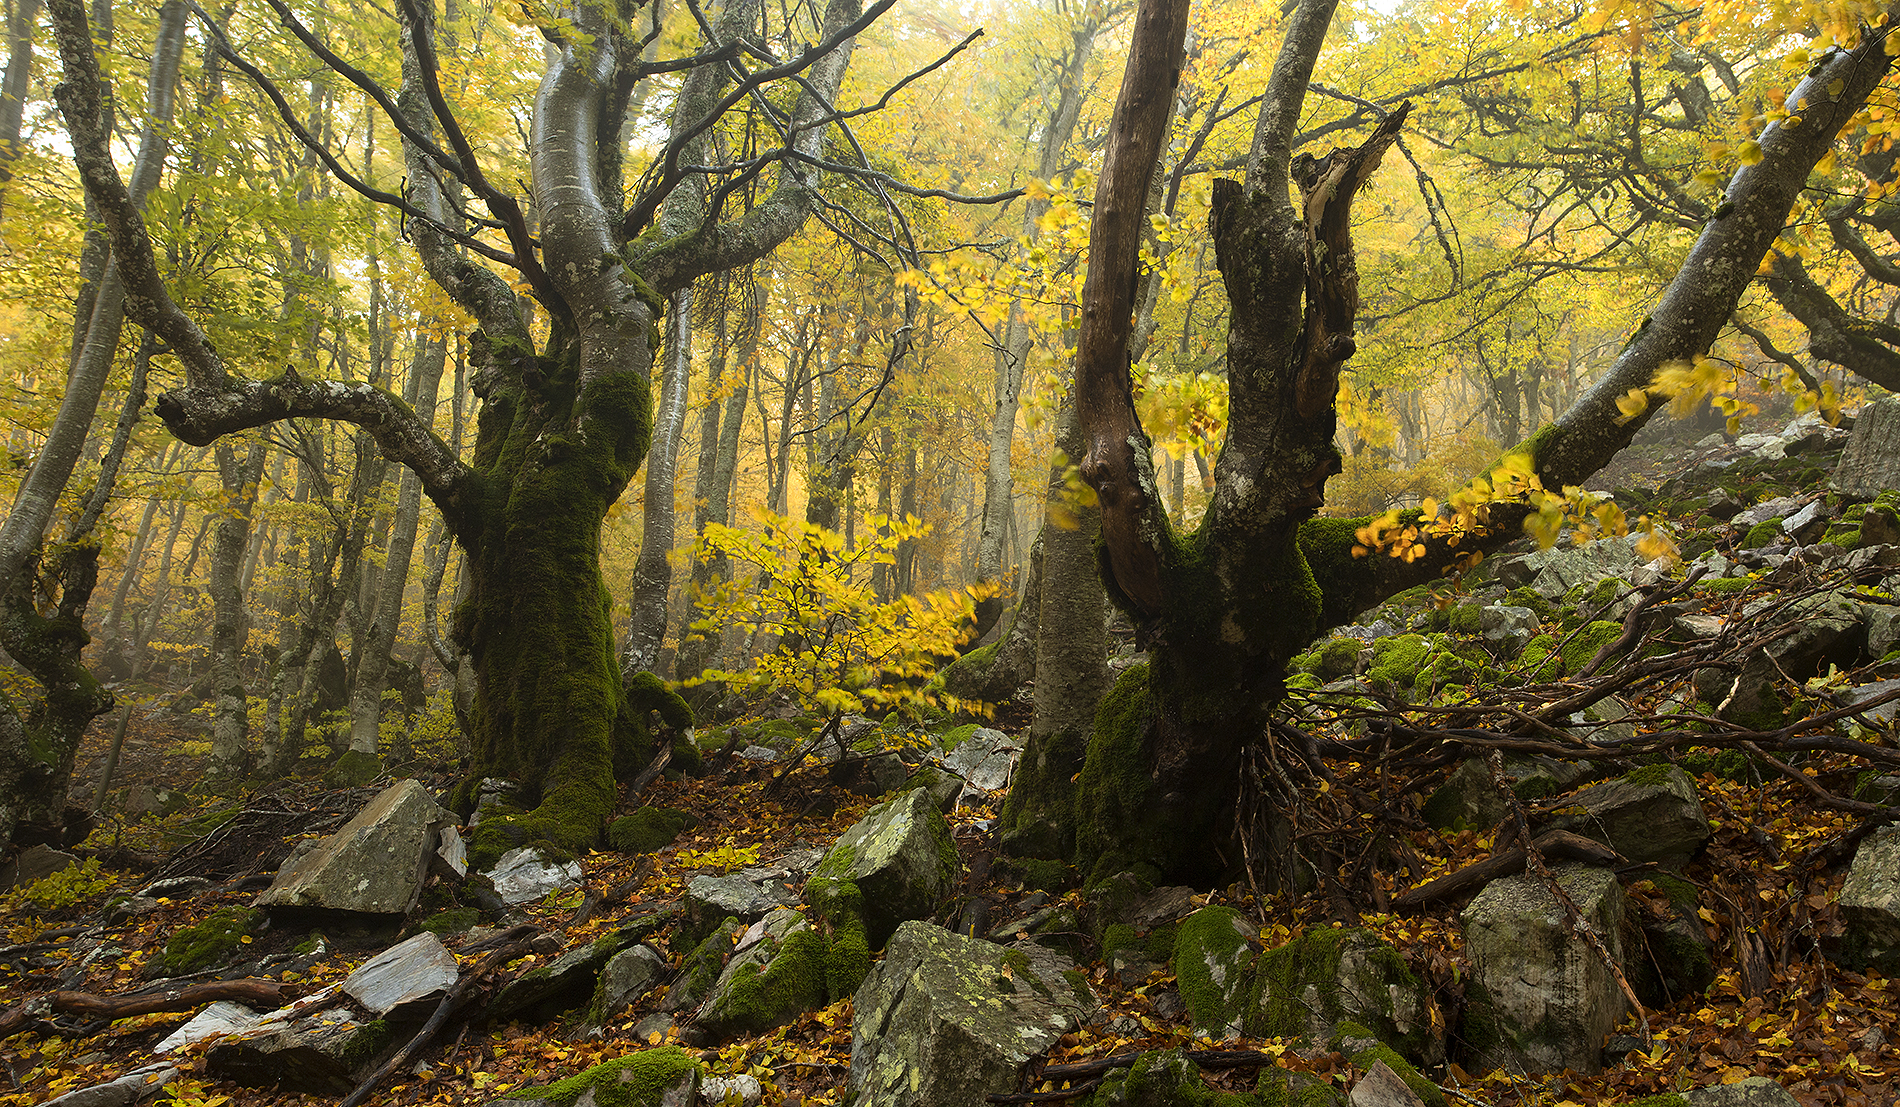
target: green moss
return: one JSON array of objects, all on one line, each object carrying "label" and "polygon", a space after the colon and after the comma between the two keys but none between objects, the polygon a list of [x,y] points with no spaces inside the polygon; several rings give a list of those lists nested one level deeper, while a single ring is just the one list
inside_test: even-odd
[{"label": "green moss", "polygon": [[1617,639],[1623,633],[1621,624],[1606,620],[1598,620],[1587,624],[1579,631],[1571,635],[1561,648],[1561,664],[1566,675],[1575,675],[1582,671],[1599,650]]},{"label": "green moss", "polygon": [[1378,640],[1374,645],[1372,657],[1365,674],[1370,682],[1412,688],[1424,666],[1430,650],[1428,642],[1419,634],[1406,634]]},{"label": "green moss", "polygon": [[[1149,667],[1145,662],[1126,669],[1097,709],[1092,740],[1088,744],[1084,765],[1076,793],[1078,858],[1091,858],[1090,882],[1128,868],[1133,860],[1116,847],[1130,835],[1141,840],[1149,778],[1147,774],[1150,712]],[[1113,827],[1121,831],[1114,840],[1107,836]]]},{"label": "green moss", "polygon": [[423,922],[420,929],[440,935],[457,934],[468,930],[479,923],[482,917],[481,911],[473,907],[464,907],[442,911]]},{"label": "green moss", "polygon": [[242,946],[242,940],[265,918],[260,911],[229,905],[214,912],[200,924],[177,931],[168,939],[162,952],[147,965],[146,974],[151,978],[189,975],[228,963]]},{"label": "green moss", "polygon": [[1300,690],[1311,691],[1321,689],[1325,683],[1317,676],[1309,672],[1301,672],[1289,676],[1285,682],[1285,687],[1290,690]]},{"label": "green moss", "polygon": [[944,733],[940,741],[941,748],[946,753],[952,752],[959,746],[973,736],[979,725],[975,723],[968,723],[954,728]]},{"label": "green moss", "polygon": [[[1430,1028],[1414,1026],[1409,1035],[1401,1034],[1392,1010],[1348,1011],[1341,996],[1343,954],[1349,943],[1360,945],[1352,994],[1373,997],[1393,997],[1420,994],[1421,984],[1397,951],[1365,930],[1322,928],[1312,930],[1297,940],[1261,955],[1257,967],[1261,1000],[1246,1029],[1252,1035],[1294,1038],[1305,1034],[1315,1017],[1333,1027],[1333,1033],[1378,1040],[1407,1054],[1423,1057],[1429,1048]],[[1364,1022],[1373,1022],[1377,1029],[1366,1029]]]},{"label": "green moss", "polygon": [[594,1089],[595,1101],[600,1107],[659,1107],[660,1094],[700,1067],[685,1051],[677,1047],[662,1047],[619,1057],[552,1084],[511,1090],[510,1099],[545,1100],[557,1107],[570,1107],[590,1089]]},{"label": "green moss", "polygon": [[331,788],[355,788],[367,785],[378,778],[382,772],[381,760],[376,753],[352,749],[346,752],[333,763],[324,775],[324,783]]},{"label": "green moss", "polygon": [[1322,1078],[1303,1071],[1275,1068],[1264,1069],[1261,1073],[1256,1088],[1257,1101],[1261,1107],[1339,1107],[1347,1101],[1332,1085]]},{"label": "green moss", "polygon": [[1107,927],[1104,932],[1101,944],[1102,953],[1105,957],[1119,950],[1142,948],[1138,933],[1133,926],[1121,922]]},{"label": "green moss", "polygon": [[[386,1020],[378,1019],[361,1024],[342,1046],[338,1053],[339,1060],[352,1069],[365,1069],[399,1041],[396,1030]],[[405,1034],[400,1040],[406,1042],[410,1037]]]},{"label": "green moss", "polygon": [[1352,675],[1356,670],[1364,645],[1360,639],[1349,637],[1335,637],[1326,642],[1319,650],[1315,651],[1316,663],[1312,672],[1317,676],[1328,681]]},{"label": "green moss", "polygon": [[293,947],[292,953],[297,956],[303,956],[310,955],[326,945],[325,937],[319,932],[313,931],[304,941]]},{"label": "green moss", "polygon": [[1782,534],[1782,517],[1776,517],[1755,525],[1749,529],[1740,544],[1740,549],[1748,550],[1764,548],[1773,544]]},{"label": "green moss", "polygon": [[1068,889],[1075,883],[1076,873],[1070,866],[1062,861],[1033,858],[1012,858],[1010,864],[1020,874],[1025,889],[1056,892]]},{"label": "green moss", "polygon": [[1521,586],[1506,593],[1502,601],[1504,605],[1521,607],[1530,609],[1542,620],[1548,620],[1553,612],[1551,605],[1539,592],[1528,586]]},{"label": "green moss", "polygon": [[1464,799],[1459,790],[1446,784],[1434,791],[1422,805],[1421,815],[1427,825],[1435,829],[1462,829],[1464,806]]},{"label": "green moss", "polygon": [[1625,774],[1623,780],[1639,786],[1660,786],[1672,779],[1674,767],[1665,761],[1654,764],[1641,766]]},{"label": "green moss", "polygon": [[630,854],[653,853],[674,841],[680,833],[697,825],[697,819],[687,812],[665,807],[645,806],[630,815],[615,820],[609,825],[608,842],[617,851]]},{"label": "green moss", "polygon": [[825,955],[824,978],[826,992],[832,1002],[852,996],[868,975],[871,964],[870,949],[861,918],[851,917],[840,920],[833,925]]},{"label": "green moss", "polygon": [[729,982],[722,1023],[729,1033],[760,1033],[788,1023],[800,1013],[821,1008],[826,1004],[829,951],[825,939],[812,930],[798,930],[788,935],[762,971],[757,965],[740,963]]},{"label": "green moss", "polygon": [[1426,1107],[1447,1107],[1447,1101],[1442,1089],[1422,1076],[1415,1067],[1387,1045],[1379,1044],[1360,1051],[1352,1055],[1353,1063],[1364,1070],[1382,1061],[1404,1082]]},{"label": "green moss", "polygon": [[1240,981],[1216,980],[1210,965],[1229,966],[1251,979],[1253,957],[1244,953],[1248,941],[1239,925],[1241,915],[1231,908],[1211,906],[1195,912],[1178,925],[1173,958],[1180,993],[1195,1029],[1217,1032],[1239,1022],[1256,990],[1250,979]]},{"label": "green moss", "polygon": [[[1138,1056],[1130,1066],[1111,1070],[1103,1076],[1101,1084],[1084,1103],[1089,1107],[1223,1107],[1234,1102],[1233,1096],[1210,1090],[1202,1080],[1198,1066],[1179,1050],[1145,1052]],[[1241,1103],[1251,1103],[1250,1097],[1241,1099]]]}]

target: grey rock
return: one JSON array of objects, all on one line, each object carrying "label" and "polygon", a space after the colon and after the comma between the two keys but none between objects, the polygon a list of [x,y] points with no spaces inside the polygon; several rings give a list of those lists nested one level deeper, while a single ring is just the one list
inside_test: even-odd
[{"label": "grey rock", "polygon": [[560,862],[545,857],[539,849],[531,846],[518,848],[505,853],[487,874],[499,898],[506,904],[512,906],[541,900],[551,893],[578,887],[582,878],[582,869],[577,861]]},{"label": "grey rock", "polygon": [[1013,1091],[1021,1065],[1088,1020],[1096,1005],[1086,986],[1065,975],[1075,964],[1053,952],[1033,945],[1006,947],[962,936],[915,920],[898,927],[885,954],[855,996],[849,1089],[855,1107],[966,1107],[983,1102],[989,1093]]},{"label": "grey rock", "polygon": [[1263,1070],[1260,1075],[1258,1090],[1267,1102],[1276,1103],[1299,1104],[1303,1107],[1344,1107],[1348,1100],[1324,1078],[1308,1072],[1275,1067]]},{"label": "grey rock", "polygon": [[1483,638],[1488,642],[1510,645],[1510,653],[1514,656],[1541,628],[1541,621],[1532,609],[1511,605],[1489,605],[1480,609],[1480,628]]},{"label": "grey rock", "polygon": [[732,1076],[707,1076],[701,1080],[699,1090],[699,1102],[706,1107],[756,1107],[763,1099],[763,1088],[755,1077],[745,1074]]},{"label": "grey rock", "polygon": [[1635,738],[1637,733],[1635,725],[1631,720],[1635,713],[1627,702],[1616,696],[1607,696],[1570,717],[1569,724],[1575,728],[1572,733],[1583,740],[1598,744],[1610,744],[1629,741]]},{"label": "grey rock", "polygon": [[[1840,690],[1834,697],[1838,705],[1847,707],[1869,702],[1900,690],[1900,678],[1883,680]],[[1900,712],[1900,698],[1868,709],[1852,717],[1868,726],[1891,724]]]},{"label": "grey rock", "polygon": [[1800,511],[1811,501],[1811,497],[1799,495],[1771,498],[1737,514],[1731,521],[1732,525],[1745,530],[1776,518],[1784,519]]},{"label": "grey rock", "polygon": [[744,928],[736,920],[727,919],[687,955],[674,982],[670,985],[661,1005],[661,1011],[670,1014],[697,1008],[716,983],[733,948],[734,940]]},{"label": "grey rock", "polygon": [[1422,1101],[1389,1066],[1378,1060],[1354,1086],[1349,1097],[1350,1107],[1423,1107]]},{"label": "grey rock", "polygon": [[840,837],[816,869],[805,894],[822,915],[836,909],[831,899],[840,884],[855,884],[860,893],[867,940],[874,949],[881,947],[904,921],[929,917],[953,887],[960,867],[951,830],[926,789],[918,788],[874,807]]},{"label": "grey rock", "polygon": [[[1482,1043],[1475,1062],[1486,1069],[1502,1067],[1527,1075],[1572,1069],[1585,1074],[1600,1071],[1602,1047],[1625,1010],[1626,1000],[1611,970],[1587,943],[1575,938],[1566,909],[1536,875],[1527,875],[1491,881],[1461,914],[1473,982],[1478,985],[1498,1033],[1495,1041]],[[1557,880],[1618,961],[1622,958],[1620,936],[1626,900],[1612,870],[1572,865],[1556,869]]]},{"label": "grey rock", "polygon": [[342,990],[363,1005],[372,1017],[407,1018],[426,1018],[459,977],[458,962],[434,933],[424,931],[365,962],[343,981]]},{"label": "grey rock", "polygon": [[868,756],[857,756],[836,762],[829,771],[831,781],[858,796],[881,797],[903,786],[912,772],[897,752],[881,751]]},{"label": "grey rock", "polygon": [[270,888],[257,898],[256,905],[271,910],[310,908],[380,915],[405,915],[417,902],[440,828],[456,824],[455,816],[438,805],[419,781],[403,779],[383,791],[343,827],[310,852],[281,866]]},{"label": "grey rock", "polygon": [[0,868],[0,888],[22,887],[36,882],[63,870],[78,862],[77,856],[43,844],[36,844],[23,851]]},{"label": "grey rock", "polygon": [[1785,444],[1779,436],[1758,433],[1742,434],[1736,439],[1734,446],[1757,457],[1769,460],[1778,460],[1785,456]]},{"label": "grey rock", "polygon": [[[1164,1051],[1149,1051],[1138,1056],[1129,1067],[1113,1069],[1103,1077],[1100,1085],[1089,1101],[1090,1107],[1171,1107],[1209,1102],[1210,1094],[1202,1078],[1198,1065],[1180,1049]],[[1139,1024],[1131,1032],[1140,1034]]]},{"label": "grey rock", "polygon": [[[1490,828],[1504,816],[1507,804],[1493,783],[1486,758],[1470,758],[1460,764],[1440,790],[1434,793],[1427,804],[1426,815],[1433,825],[1443,829],[1461,824],[1473,828]],[[1519,799],[1532,800],[1567,790],[1584,777],[1584,770],[1574,764],[1539,755],[1513,755],[1504,758],[1504,775]]]},{"label": "grey rock", "polygon": [[1778,1083],[1768,1077],[1751,1077],[1734,1084],[1710,1086],[1686,1092],[1684,1097],[1692,1107],[1798,1107],[1799,1101]]},{"label": "grey rock", "polygon": [[1891,652],[1900,641],[1900,608],[1890,604],[1869,604],[1861,605],[1861,618],[1867,634],[1866,652],[1870,657],[1878,659]]},{"label": "grey rock", "polygon": [[1840,942],[1839,959],[1855,968],[1873,966],[1888,976],[1900,971],[1900,826],[1888,826],[1861,841],[1838,898],[1845,931]]},{"label": "grey rock", "polygon": [[1687,567],[1691,572],[1698,568],[1707,568],[1702,579],[1707,580],[1723,579],[1730,576],[1732,566],[1728,559],[1718,552],[1712,551],[1701,556]]},{"label": "grey rock", "polygon": [[1164,886],[1153,889],[1133,905],[1122,921],[1145,934],[1164,924],[1176,921],[1193,912],[1194,889],[1183,886]]},{"label": "grey rock", "polygon": [[[1559,546],[1525,555],[1518,576],[1526,573],[1529,586],[1548,599],[1560,598],[1577,585],[1592,585],[1611,577],[1625,577],[1641,563],[1633,550],[1640,535],[1606,538],[1581,546]],[[1500,580],[1510,585],[1501,571]]]},{"label": "grey rock", "polygon": [[1674,617],[1671,621],[1671,629],[1678,637],[1691,641],[1700,641],[1712,639],[1719,636],[1726,622],[1722,617],[1697,613],[1685,613]]},{"label": "grey rock", "polygon": [[[1803,681],[1826,670],[1830,664],[1848,668],[1857,663],[1867,639],[1860,618],[1860,606],[1849,593],[1834,591],[1805,597],[1787,605],[1775,617],[1779,625],[1794,626],[1794,630],[1750,654],[1726,694],[1718,703],[1718,713],[1722,719],[1746,726],[1777,725],[1785,706],[1777,686],[1784,680]],[[1772,601],[1762,600],[1744,607],[1745,618],[1763,617]]]},{"label": "grey rock", "polygon": [[1022,742],[990,728],[979,728],[943,758],[942,764],[945,769],[965,779],[973,787],[986,792],[997,791],[1007,786],[1022,751]]},{"label": "grey rock", "polygon": [[1900,397],[1891,396],[1866,404],[1858,414],[1853,431],[1832,476],[1832,487],[1851,496],[1870,498],[1887,489],[1900,488]]},{"label": "grey rock", "polygon": [[530,1017],[550,1017],[583,1004],[593,995],[598,977],[606,963],[622,949],[631,944],[632,939],[621,934],[608,936],[564,952],[546,965],[523,974],[510,982],[495,997],[483,1015],[487,1021],[500,1023],[524,1014]]},{"label": "grey rock", "polygon": [[651,948],[642,943],[616,953],[607,960],[599,973],[589,1018],[597,1025],[603,1025],[624,1011],[658,985],[669,970],[668,962]]},{"label": "grey rock", "polygon": [[1708,821],[1692,780],[1674,764],[1644,767],[1622,777],[1587,788],[1562,801],[1566,810],[1580,806],[1583,812],[1559,817],[1551,825],[1606,844],[1630,861],[1679,867],[1695,853],[1709,837]]},{"label": "grey rock", "polygon": [[155,1095],[180,1074],[180,1069],[169,1065],[160,1064],[142,1067],[110,1081],[66,1093],[44,1103],[41,1107],[126,1107]]},{"label": "grey rock", "polygon": [[231,1001],[215,1001],[152,1048],[153,1054],[161,1056],[217,1035],[236,1033],[256,1026],[263,1016],[250,1008]]},{"label": "grey rock", "polygon": [[780,756],[779,752],[769,747],[755,744],[741,749],[738,753],[739,757],[750,761],[767,762],[776,762]]},{"label": "grey rock", "polygon": [[253,1087],[273,1087],[339,1095],[347,1095],[384,1055],[404,1042],[389,1031],[387,1024],[373,1024],[347,1008],[331,1008],[308,1015],[279,1020],[267,1018],[256,1027],[219,1038],[208,1047],[205,1056],[206,1075]]},{"label": "grey rock", "polygon": [[1831,516],[1824,499],[1817,499],[1810,502],[1799,511],[1783,520],[1782,530],[1804,544],[1817,538],[1825,531],[1827,523]]},{"label": "grey rock", "polygon": [[776,883],[769,880],[756,881],[739,874],[731,874],[724,876],[699,876],[689,880],[685,901],[688,916],[697,919],[719,919],[730,915],[746,921],[760,918],[773,909],[796,901],[795,897],[782,893]]},{"label": "grey rock", "polygon": [[452,825],[442,827],[439,833],[439,843],[435,852],[435,863],[439,872],[446,876],[458,879],[465,877],[468,870],[466,844],[457,827]]}]

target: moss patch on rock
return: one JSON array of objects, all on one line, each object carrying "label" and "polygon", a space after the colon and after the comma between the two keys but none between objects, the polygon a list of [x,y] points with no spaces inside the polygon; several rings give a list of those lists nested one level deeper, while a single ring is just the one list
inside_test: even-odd
[{"label": "moss patch on rock", "polygon": [[663,1047],[616,1058],[549,1085],[515,1089],[510,1092],[509,1099],[541,1101],[560,1107],[570,1107],[591,1089],[597,1107],[658,1107],[662,1094],[700,1067],[685,1051],[677,1047]]},{"label": "moss patch on rock", "polygon": [[652,853],[671,843],[685,830],[697,826],[698,820],[687,812],[666,807],[646,806],[627,816],[614,820],[609,827],[609,843],[616,851],[632,854]]},{"label": "moss patch on rock", "polygon": [[264,917],[258,910],[229,906],[217,910],[201,924],[179,930],[168,939],[162,952],[147,965],[145,972],[149,978],[185,976],[228,963],[242,946],[243,940]]}]

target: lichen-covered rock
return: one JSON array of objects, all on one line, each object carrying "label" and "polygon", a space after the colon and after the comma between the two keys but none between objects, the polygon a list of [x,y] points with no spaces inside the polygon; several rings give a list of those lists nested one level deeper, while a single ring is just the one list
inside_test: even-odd
[{"label": "lichen-covered rock", "polygon": [[1714,1085],[1689,1091],[1682,1096],[1690,1107],[1798,1107],[1799,1101],[1776,1081],[1766,1077],[1751,1077],[1733,1084]]},{"label": "lichen-covered rock", "polygon": [[883,958],[856,993],[849,1085],[854,1107],[966,1107],[983,1103],[988,1093],[1013,1091],[1021,1065],[1087,1020],[1095,1001],[1072,962],[1051,951],[1031,945],[1006,947],[961,936],[920,922],[906,922],[897,929]]},{"label": "lichen-covered rock", "polygon": [[1669,763],[1641,767],[1621,777],[1580,791],[1565,800],[1565,809],[1581,808],[1580,812],[1560,816],[1551,825],[1606,844],[1632,862],[1651,862],[1677,868],[1687,861],[1709,837],[1709,825],[1693,781],[1679,768]]},{"label": "lichen-covered rock", "polygon": [[952,831],[926,789],[918,788],[876,806],[841,836],[817,867],[806,886],[806,899],[823,919],[836,920],[848,915],[860,918],[870,948],[881,948],[902,922],[929,917],[954,886],[960,866]]},{"label": "lichen-covered rock", "polygon": [[[1477,1055],[1472,1071],[1503,1067],[1522,1074],[1553,1072],[1568,1068],[1585,1074],[1600,1071],[1602,1045],[1625,1011],[1626,1001],[1614,975],[1590,944],[1575,937],[1566,909],[1537,876],[1530,874],[1490,882],[1462,913],[1466,951],[1473,965],[1463,1037]],[[1619,962],[1625,896],[1612,870],[1573,865],[1556,868],[1557,881]]]},{"label": "lichen-covered rock", "polygon": [[489,1101],[486,1107],[672,1107],[696,1107],[703,1071],[689,1055],[677,1047],[661,1047],[613,1059],[549,1085],[516,1089],[505,1098]]},{"label": "lichen-covered rock", "polygon": [[758,919],[775,909],[796,901],[768,882],[750,880],[738,873],[720,876],[695,876],[689,881],[684,902],[688,917],[694,919],[718,919],[730,916],[748,921]]},{"label": "lichen-covered rock", "polygon": [[1837,465],[1832,480],[1833,487],[1849,496],[1870,498],[1887,489],[1900,488],[1900,397],[1890,397],[1864,405],[1857,417],[1853,431]]},{"label": "lichen-covered rock", "polygon": [[1900,974],[1900,826],[1889,826],[1861,841],[1840,894],[1839,903],[1846,930],[1840,942],[1840,960],[1856,968],[1875,967],[1888,976]]},{"label": "lichen-covered rock", "polygon": [[716,983],[732,951],[734,940],[745,929],[737,919],[728,917],[687,955],[674,982],[670,985],[662,1004],[662,1011],[669,1013],[696,1008]]},{"label": "lichen-covered rock", "polygon": [[1427,990],[1394,947],[1362,929],[1313,929],[1299,939],[1261,955],[1255,969],[1260,981],[1258,1007],[1245,1028],[1255,1037],[1303,1038],[1314,1044],[1329,1044],[1343,1025],[1350,1023],[1369,1030],[1374,1038],[1415,1063],[1430,1066],[1444,1061],[1443,1027]]},{"label": "lichen-covered rock", "polygon": [[720,1041],[741,1034],[762,1032],[788,1023],[799,1014],[825,1006],[827,942],[808,925],[802,913],[779,907],[744,932],[712,989],[692,1020],[705,1038]]},{"label": "lichen-covered rock", "polygon": [[416,905],[440,828],[458,823],[454,815],[440,806],[417,780],[402,780],[385,789],[343,827],[316,847],[281,866],[270,888],[258,897],[256,906],[277,912],[289,909],[319,909],[401,917]]},{"label": "lichen-covered rock", "polygon": [[1398,1074],[1382,1061],[1375,1061],[1355,1085],[1349,1098],[1350,1107],[1423,1107],[1423,1103]]},{"label": "lichen-covered rock", "polygon": [[346,1008],[332,1008],[309,1015],[286,1020],[267,1020],[250,1030],[218,1038],[204,1054],[207,1075],[252,1087],[275,1087],[313,1093],[347,1094],[385,1056],[407,1040],[384,1021],[365,1019]]},{"label": "lichen-covered rock", "polygon": [[994,729],[978,728],[946,755],[942,762],[943,768],[966,780],[971,787],[991,793],[1007,786],[1023,747],[1023,742]]},{"label": "lichen-covered rock", "polygon": [[1257,991],[1253,971],[1257,950],[1257,930],[1233,908],[1209,906],[1192,914],[1177,928],[1173,963],[1183,998],[1195,1031],[1220,1040],[1231,1041],[1241,1037]]},{"label": "lichen-covered rock", "polygon": [[180,1074],[178,1067],[156,1063],[136,1069],[115,1079],[65,1093],[43,1103],[41,1107],[125,1107],[153,1097]]},{"label": "lichen-covered rock", "polygon": [[[1776,629],[1790,626],[1795,629],[1751,653],[1717,705],[1717,714],[1725,720],[1756,729],[1770,729],[1783,725],[1789,705],[1784,701],[1779,686],[1790,679],[1798,683],[1825,671],[1832,664],[1844,669],[1857,665],[1867,640],[1859,605],[1848,592],[1834,591],[1805,597],[1789,604],[1776,615]],[[1775,601],[1763,600],[1744,609],[1745,617],[1766,616],[1766,605]]]},{"label": "lichen-covered rock", "polygon": [[669,967],[665,959],[646,944],[637,944],[615,954],[606,961],[600,972],[589,1009],[589,1024],[596,1026],[603,1025],[645,995],[663,979]]}]

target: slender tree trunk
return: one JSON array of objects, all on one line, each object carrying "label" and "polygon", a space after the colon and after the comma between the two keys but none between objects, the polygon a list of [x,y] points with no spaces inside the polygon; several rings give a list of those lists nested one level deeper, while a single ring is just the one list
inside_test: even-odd
[{"label": "slender tree trunk", "polygon": [[210,777],[215,785],[241,776],[245,772],[248,707],[242,664],[249,619],[239,577],[267,451],[261,443],[248,444],[241,455],[233,443],[226,441],[215,447],[224,497],[223,510],[214,526],[213,548],[209,572],[209,589],[214,605],[211,641],[214,702]]},{"label": "slender tree trunk", "polygon": [[[711,523],[727,524],[731,509],[731,494],[737,470],[738,440],[745,409],[749,369],[757,352],[760,311],[755,296],[749,298],[736,364],[727,365],[726,316],[723,310],[716,325],[709,378],[713,387],[701,416],[701,451],[695,485],[695,534],[702,537]],[[724,648],[723,629],[696,629],[694,624],[703,620],[709,591],[730,580],[730,562],[722,552],[695,559],[688,587],[688,607],[680,628],[675,677],[682,682],[700,674]]]},{"label": "slender tree trunk", "polygon": [[0,203],[4,202],[6,189],[13,176],[13,165],[21,151],[25,101],[30,83],[34,31],[41,0],[12,0],[7,6],[7,60],[4,76],[0,76]]},{"label": "slender tree trunk", "polygon": [[654,418],[654,442],[647,455],[642,543],[634,571],[631,626],[621,665],[623,674],[656,671],[663,643],[672,579],[670,559],[676,539],[675,493],[678,457],[687,409],[692,355],[692,290],[684,288],[673,295],[668,306],[660,402]]}]

